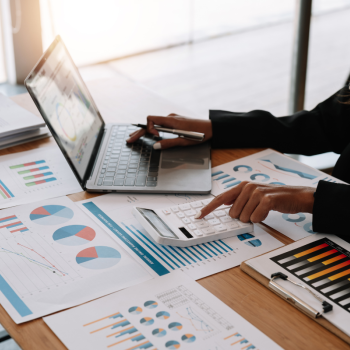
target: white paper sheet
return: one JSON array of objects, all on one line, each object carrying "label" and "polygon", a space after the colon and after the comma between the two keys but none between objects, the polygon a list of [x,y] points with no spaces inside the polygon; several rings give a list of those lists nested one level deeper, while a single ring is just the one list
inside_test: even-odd
[{"label": "white paper sheet", "polygon": [[67,311],[43,319],[53,331],[70,350],[78,350],[82,349],[91,350],[112,348],[117,350],[138,349],[192,349],[208,350],[241,349],[250,350],[254,349],[267,350],[281,349],[279,346],[243,318],[198,284],[179,271],[174,274],[157,278],[139,285]]},{"label": "white paper sheet", "polygon": [[81,192],[82,189],[58,147],[49,147],[51,148],[37,149],[25,152],[16,153],[0,157],[0,208],[5,208],[32,202],[74,193]]},{"label": "white paper sheet", "polygon": [[[350,264],[350,244],[335,236],[322,234],[316,234],[275,251],[248,261],[248,265],[269,279],[272,273],[279,272],[285,273],[291,280],[301,283],[311,289],[320,297],[333,305],[333,310],[322,315],[325,318],[348,335],[350,335],[350,269],[348,268]],[[320,302],[309,293],[303,289],[279,278],[276,282],[320,312],[323,312],[322,307]]]},{"label": "white paper sheet", "polygon": [[132,259],[128,253],[113,240],[66,197],[61,197],[4,210],[0,212],[0,289],[0,303],[16,323],[22,323],[70,307],[80,304],[127,287],[138,284],[151,278],[150,274]]},{"label": "white paper sheet", "polygon": [[0,137],[3,137],[26,131],[27,130],[39,129],[41,127],[46,126],[43,120],[19,106],[10,99],[4,95],[0,94]]},{"label": "white paper sheet", "polygon": [[121,194],[111,194],[75,203],[103,228],[138,262],[155,277],[171,273],[179,269],[194,279],[199,279],[239,265],[242,261],[267,252],[282,246],[282,243],[258,227],[251,234],[243,235],[190,247],[183,248],[159,245],[153,240],[132,215],[131,210],[133,206],[140,206],[152,209],[166,208],[186,202],[213,197],[207,196],[176,194],[163,195]]},{"label": "white paper sheet", "polygon": [[[318,182],[321,180],[337,183],[345,183],[333,177],[306,165],[270,149],[212,168],[212,192],[215,196],[236,186],[243,181],[251,181],[260,182],[268,184],[275,184],[299,186],[317,187]],[[298,240],[311,235],[315,233],[312,228],[312,214],[307,213],[289,214],[283,214],[272,210],[264,222],[265,223],[294,240]]]}]

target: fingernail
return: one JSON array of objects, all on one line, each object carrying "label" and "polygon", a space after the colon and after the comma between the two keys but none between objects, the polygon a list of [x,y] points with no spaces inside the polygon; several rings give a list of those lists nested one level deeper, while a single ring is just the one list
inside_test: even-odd
[{"label": "fingernail", "polygon": [[160,149],[161,149],[161,144],[162,143],[158,142],[153,145],[153,149],[157,150]]},{"label": "fingernail", "polygon": [[197,211],[199,212],[193,217],[196,219],[198,219],[202,214],[201,210]]}]

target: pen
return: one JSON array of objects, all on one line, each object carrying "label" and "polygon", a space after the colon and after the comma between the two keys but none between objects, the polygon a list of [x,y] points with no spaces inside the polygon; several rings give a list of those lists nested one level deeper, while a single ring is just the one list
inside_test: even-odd
[{"label": "pen", "polygon": [[[204,140],[205,136],[205,134],[196,132],[188,131],[173,129],[166,128],[158,126],[153,127],[158,131],[160,131],[175,134],[182,138],[194,141],[198,141],[199,142]],[[143,124],[132,124],[132,125],[143,129],[147,129],[147,125]]]}]

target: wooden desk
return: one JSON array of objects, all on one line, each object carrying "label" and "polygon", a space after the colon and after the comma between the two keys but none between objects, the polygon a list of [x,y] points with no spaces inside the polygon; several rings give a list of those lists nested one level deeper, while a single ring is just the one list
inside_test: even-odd
[{"label": "wooden desk", "polygon": [[[316,349],[320,350],[339,349],[350,349],[347,344],[300,312],[264,287],[236,267],[209,277],[200,280],[199,283],[260,330],[285,349]],[[41,318],[21,325],[16,325],[0,305],[0,322],[12,337],[23,350],[60,350],[66,348],[45,323]],[[216,166],[260,151],[263,149],[249,149],[237,150],[212,150],[212,165]],[[55,145],[54,139],[50,138],[0,151],[0,155],[30,150],[35,148]],[[37,114],[35,108],[27,95],[21,95],[12,99]],[[265,230],[285,244],[290,244],[292,240],[265,225],[261,225]],[[99,195],[83,192],[67,196],[74,201],[91,198]]]}]

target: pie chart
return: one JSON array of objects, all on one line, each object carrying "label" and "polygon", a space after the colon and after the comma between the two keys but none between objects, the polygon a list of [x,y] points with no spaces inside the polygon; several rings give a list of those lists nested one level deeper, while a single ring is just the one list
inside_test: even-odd
[{"label": "pie chart", "polygon": [[137,306],[135,306],[128,309],[129,313],[136,315],[141,313],[142,312],[142,308]]},{"label": "pie chart", "polygon": [[166,330],[161,328],[156,328],[158,329],[154,329],[152,332],[152,336],[153,335],[159,338],[165,336],[166,334]]},{"label": "pie chart", "polygon": [[158,305],[159,304],[155,301],[148,301],[144,303],[144,306],[148,308],[149,309],[153,309],[157,307]]},{"label": "pie chart", "polygon": [[141,319],[140,322],[142,324],[148,326],[153,324],[154,322],[154,320],[150,317],[145,317]]},{"label": "pie chart", "polygon": [[171,316],[170,315],[169,313],[165,311],[160,311],[162,312],[158,312],[156,315],[157,318],[162,319],[167,319]]},{"label": "pie chart", "polygon": [[186,334],[181,337],[181,338],[184,342],[189,343],[193,343],[196,339],[196,337],[194,335],[190,334]]},{"label": "pie chart", "polygon": [[168,327],[170,330],[177,331],[181,330],[183,327],[181,323],[175,322],[171,322],[173,323],[170,323]]},{"label": "pie chart", "polygon": [[94,230],[88,226],[80,225],[69,225],[71,226],[66,226],[59,229],[54,232],[53,236],[53,240],[58,243],[65,245],[72,246],[82,245],[87,243],[91,241],[95,238],[96,234]]},{"label": "pie chart", "polygon": [[30,215],[30,220],[37,224],[42,225],[57,225],[62,224],[70,220],[74,215],[74,211],[69,208],[64,206],[58,205],[47,205],[36,208],[32,211]]},{"label": "pie chart", "polygon": [[85,249],[78,253],[76,257],[76,262],[81,266],[85,268],[92,269],[104,269],[109,268],[115,265],[120,261],[121,257],[120,253],[116,249],[106,246],[96,246]]},{"label": "pie chart", "polygon": [[176,350],[180,348],[180,343],[176,341],[172,340],[170,341],[169,341],[165,344],[166,348],[172,350]]}]

